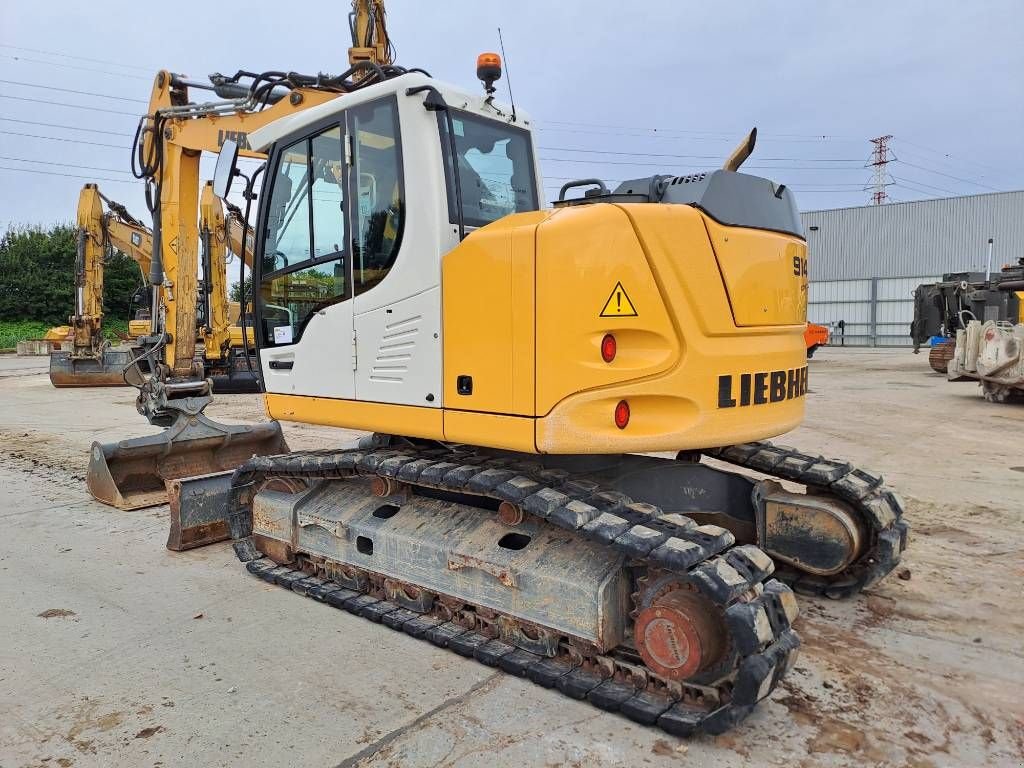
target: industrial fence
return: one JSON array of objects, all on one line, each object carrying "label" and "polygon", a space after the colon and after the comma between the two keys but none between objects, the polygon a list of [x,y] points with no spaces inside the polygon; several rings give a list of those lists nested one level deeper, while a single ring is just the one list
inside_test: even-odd
[{"label": "industrial fence", "polygon": [[913,292],[919,284],[939,281],[942,277],[933,275],[907,276],[815,281],[809,284],[808,303],[808,321],[830,327],[830,345],[837,346],[911,346],[909,331],[914,309]]}]

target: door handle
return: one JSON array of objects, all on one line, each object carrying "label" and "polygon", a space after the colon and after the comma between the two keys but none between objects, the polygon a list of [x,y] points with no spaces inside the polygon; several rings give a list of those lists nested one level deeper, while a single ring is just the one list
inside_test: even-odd
[{"label": "door handle", "polygon": [[269,363],[269,367],[274,370],[291,370],[294,365],[294,361],[290,360],[271,360]]}]

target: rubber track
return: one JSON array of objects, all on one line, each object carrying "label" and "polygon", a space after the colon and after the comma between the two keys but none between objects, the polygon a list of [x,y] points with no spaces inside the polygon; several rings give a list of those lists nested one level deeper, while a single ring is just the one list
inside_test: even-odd
[{"label": "rubber track", "polygon": [[705,452],[713,458],[778,478],[799,483],[824,493],[838,497],[852,506],[869,532],[868,546],[864,553],[845,570],[830,577],[824,577],[788,568],[780,568],[776,575],[800,594],[819,595],[835,599],[850,597],[875,583],[896,567],[907,544],[909,526],[903,519],[903,502],[896,493],[884,485],[883,478],[847,463],[802,453],[786,446],[778,446],[766,441],[731,446]]},{"label": "rubber track", "polygon": [[[685,736],[696,732],[723,733],[747,716],[759,700],[769,695],[795,661],[800,641],[791,626],[798,613],[791,589],[770,576],[775,567],[770,558],[753,545],[736,546],[732,533],[716,526],[701,526],[679,514],[662,514],[661,510],[562,471],[542,469],[539,464],[466,452],[382,449],[293,453],[275,457],[255,457],[234,472],[231,528],[238,557],[259,577],[429,641],[579,699],[586,699],[601,709],[618,712],[639,723],[656,726],[673,735]],[[264,558],[251,540],[251,498],[261,481],[271,476],[319,480],[342,479],[353,475],[385,477],[416,486],[477,495],[517,504],[526,512],[625,554],[632,563],[648,565],[648,575],[666,571],[689,583],[719,607],[730,631],[731,645],[726,657],[703,675],[716,675],[721,704],[712,710],[678,702],[659,692],[637,690],[630,684],[602,678],[582,667],[573,668],[564,660],[541,656],[430,616],[417,614],[392,603]],[[698,676],[694,684],[712,685]]]}]

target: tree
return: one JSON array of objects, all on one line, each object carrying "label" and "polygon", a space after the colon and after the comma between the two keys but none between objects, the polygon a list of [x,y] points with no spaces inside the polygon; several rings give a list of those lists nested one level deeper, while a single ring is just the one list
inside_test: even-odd
[{"label": "tree", "polygon": [[[65,323],[74,310],[74,276],[77,228],[66,224],[57,224],[48,229],[25,227],[7,231],[0,239],[0,320],[34,320],[56,325]],[[127,319],[131,297],[144,283],[139,267],[130,257],[115,251],[107,261],[104,271],[104,313],[110,318]]]},{"label": "tree", "polygon": [[[242,297],[239,283],[236,281],[231,284],[229,294],[229,300],[233,302],[237,302],[241,303]],[[252,302],[252,281],[251,274],[247,274],[244,280],[245,296],[247,302]]]}]

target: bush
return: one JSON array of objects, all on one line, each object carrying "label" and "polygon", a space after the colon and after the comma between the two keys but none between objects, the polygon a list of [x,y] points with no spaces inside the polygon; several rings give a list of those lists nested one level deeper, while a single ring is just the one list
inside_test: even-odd
[{"label": "bush", "polygon": [[[57,224],[48,229],[26,227],[7,231],[0,239],[0,321],[36,321],[50,326],[65,324],[74,310],[74,275],[77,229],[67,224]],[[139,266],[130,258],[116,251],[108,260],[104,272],[104,314],[112,318],[128,318],[130,297],[143,283]]]},{"label": "bush", "polygon": [[45,323],[36,321],[0,321],[0,349],[14,349],[18,342],[28,339],[42,338],[51,326]]}]

